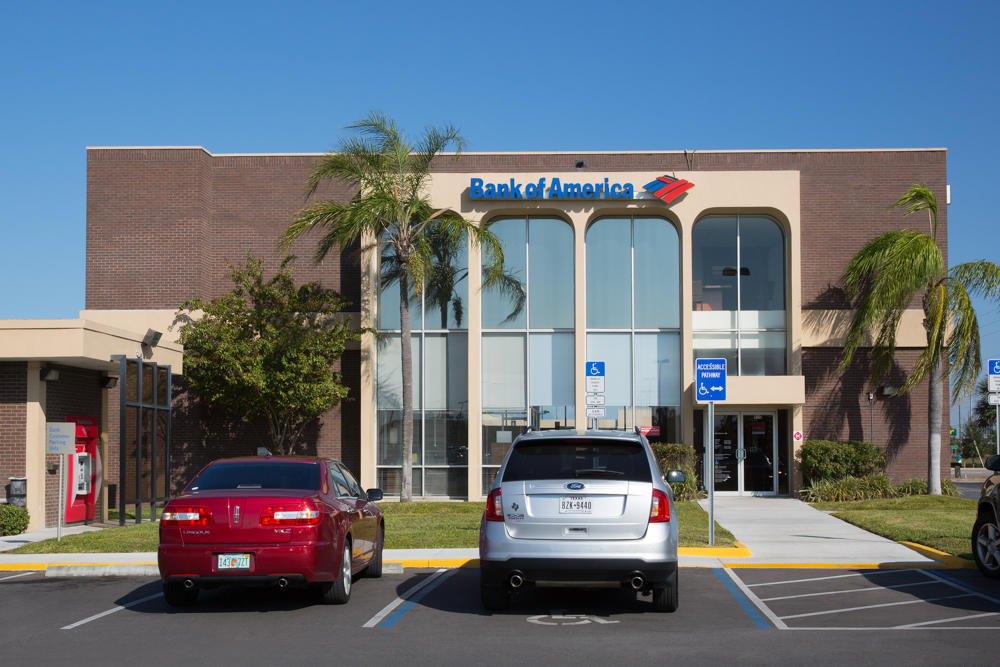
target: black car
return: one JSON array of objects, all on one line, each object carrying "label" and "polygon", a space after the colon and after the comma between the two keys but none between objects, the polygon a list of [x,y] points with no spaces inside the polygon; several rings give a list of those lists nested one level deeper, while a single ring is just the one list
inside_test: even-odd
[{"label": "black car", "polygon": [[980,493],[976,520],[972,533],[972,551],[979,570],[988,577],[1000,578],[1000,455],[992,455],[985,460],[985,467],[993,473],[984,483]]}]

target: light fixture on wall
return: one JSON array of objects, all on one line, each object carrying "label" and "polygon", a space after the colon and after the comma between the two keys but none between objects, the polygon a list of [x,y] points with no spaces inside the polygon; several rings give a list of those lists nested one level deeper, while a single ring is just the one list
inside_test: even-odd
[{"label": "light fixture on wall", "polygon": [[587,168],[587,164],[585,160],[577,160],[575,163],[575,167],[578,171],[579,170]]},{"label": "light fixture on wall", "polygon": [[118,383],[118,377],[114,376],[105,376],[100,379],[100,384],[101,388],[106,389],[110,389],[116,387]]},{"label": "light fixture on wall", "polygon": [[154,347],[158,344],[162,336],[162,332],[157,331],[152,329],[148,329],[144,337],[141,342],[143,346]]},{"label": "light fixture on wall", "polygon": [[884,397],[890,397],[895,395],[899,391],[899,387],[890,385],[885,385],[880,387],[879,388],[879,394]]},{"label": "light fixture on wall", "polygon": [[44,367],[40,369],[40,381],[58,381],[60,374],[58,370],[54,368],[48,367]]}]

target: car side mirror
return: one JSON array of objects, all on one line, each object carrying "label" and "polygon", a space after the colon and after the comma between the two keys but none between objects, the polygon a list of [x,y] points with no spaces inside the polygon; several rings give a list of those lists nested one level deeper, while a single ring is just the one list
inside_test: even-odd
[{"label": "car side mirror", "polygon": [[683,471],[675,469],[669,470],[666,477],[666,481],[671,484],[680,484],[686,482],[686,476]]},{"label": "car side mirror", "polygon": [[987,457],[984,463],[985,467],[990,470],[996,472],[1000,472],[1000,455],[995,454]]},{"label": "car side mirror", "polygon": [[377,501],[382,500],[383,496],[383,491],[377,488],[373,488],[366,491],[367,500],[373,502]]}]

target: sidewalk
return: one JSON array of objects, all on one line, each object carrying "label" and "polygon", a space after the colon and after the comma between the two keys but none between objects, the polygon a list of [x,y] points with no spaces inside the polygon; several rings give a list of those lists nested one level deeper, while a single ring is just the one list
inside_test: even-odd
[{"label": "sidewalk", "polygon": [[[867,569],[910,567],[974,567],[971,563],[916,545],[910,547],[870,533],[813,508],[799,500],[787,498],[717,497],[715,501],[715,520],[734,535],[739,544],[733,548],[680,548],[679,558],[681,567],[818,567]],[[0,570],[45,570],[48,576],[88,575],[157,576],[156,552],[107,554],[33,554],[19,555],[0,553]],[[451,567],[478,565],[478,549],[385,549],[383,561],[405,567]],[[55,528],[0,538],[0,552],[27,542],[55,537]],[[82,527],[64,528],[64,534],[100,528]],[[708,512],[708,500],[699,502]]]}]

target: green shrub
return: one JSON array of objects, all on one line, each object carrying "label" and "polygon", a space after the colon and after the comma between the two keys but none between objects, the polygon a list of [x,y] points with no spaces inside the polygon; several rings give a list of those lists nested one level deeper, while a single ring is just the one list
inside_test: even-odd
[{"label": "green shrub", "polygon": [[859,478],[884,473],[886,462],[884,452],[878,446],[864,442],[838,442],[819,440],[811,440],[804,443],[798,455],[802,471],[804,484],[808,486],[815,482],[837,480],[854,477]]},{"label": "green shrub", "polygon": [[7,504],[0,504],[0,536],[13,535],[19,534],[25,531],[29,524],[29,513],[25,508]]},{"label": "green shrub", "polygon": [[[678,468],[684,473],[686,478],[683,483],[675,483],[670,485],[676,501],[690,501],[705,497],[705,493],[699,490],[699,481],[694,466],[685,466]],[[666,474],[666,470],[664,470],[664,475]]]},{"label": "green shrub", "polygon": [[899,494],[888,478],[882,473],[855,478],[848,477],[837,480],[824,480],[816,481],[800,490],[800,497],[807,502],[837,502],[866,500],[895,497]]},{"label": "green shrub", "polygon": [[669,470],[677,469],[682,471],[686,478],[685,482],[678,484],[671,484],[675,500],[680,501],[695,500],[705,495],[698,490],[698,476],[695,470],[696,455],[693,448],[682,443],[650,443],[651,448],[664,477]]},{"label": "green shrub", "polygon": [[[927,479],[921,479],[913,478],[900,483],[896,488],[899,495],[903,496],[918,495],[926,495],[928,491],[927,483]],[[955,497],[959,495],[959,491],[952,480],[946,478],[941,481],[942,495]]]}]

